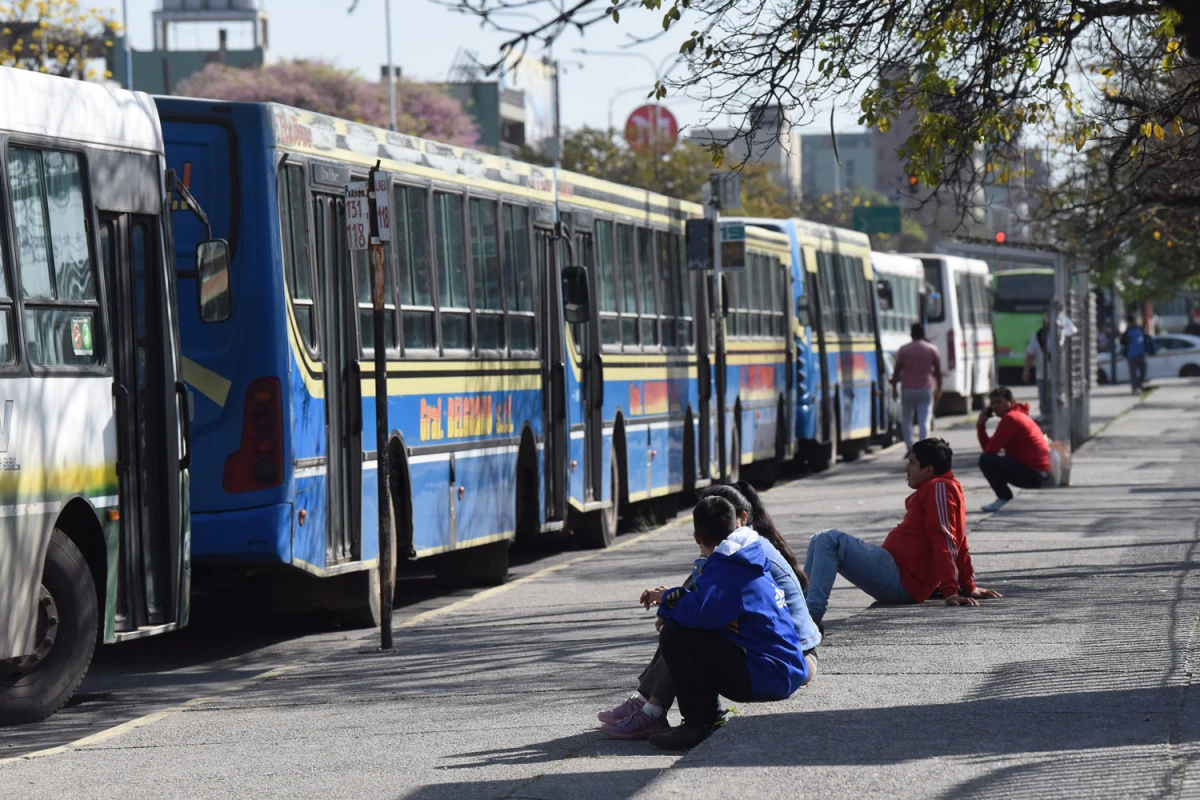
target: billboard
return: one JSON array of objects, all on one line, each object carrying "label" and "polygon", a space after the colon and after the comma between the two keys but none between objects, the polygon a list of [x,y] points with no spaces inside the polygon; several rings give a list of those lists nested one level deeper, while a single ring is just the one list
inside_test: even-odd
[{"label": "billboard", "polygon": [[500,79],[502,86],[523,91],[525,99],[525,141],[536,146],[555,135],[555,91],[556,69],[553,63],[548,63],[529,54],[522,57],[512,53],[507,61]]}]

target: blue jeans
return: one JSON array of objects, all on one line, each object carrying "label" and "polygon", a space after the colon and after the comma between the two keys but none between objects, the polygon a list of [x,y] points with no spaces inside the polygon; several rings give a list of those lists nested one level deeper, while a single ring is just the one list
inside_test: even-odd
[{"label": "blue jeans", "polygon": [[1131,388],[1133,392],[1140,392],[1143,388],[1146,377],[1146,372],[1147,364],[1145,355],[1135,355],[1127,357],[1128,367],[1130,375]]},{"label": "blue jeans", "polygon": [[812,618],[819,622],[826,612],[830,593],[838,573],[881,603],[904,604],[914,602],[902,584],[899,569],[890,553],[880,547],[834,529],[819,532],[810,538],[805,563],[805,570],[810,579],[806,600]]},{"label": "blue jeans", "polygon": [[906,452],[911,452],[913,443],[913,418],[916,414],[919,433],[918,441],[928,438],[933,401],[934,390],[931,388],[917,389],[901,388],[901,403],[902,435],[906,448]]}]

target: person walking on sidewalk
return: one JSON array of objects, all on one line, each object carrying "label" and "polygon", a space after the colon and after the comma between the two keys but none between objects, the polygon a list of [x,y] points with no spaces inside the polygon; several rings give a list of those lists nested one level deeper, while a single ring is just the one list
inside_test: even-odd
[{"label": "person walking on sidewalk", "polygon": [[650,744],[663,749],[689,749],[707,739],[719,721],[719,695],[737,701],[770,701],[786,699],[806,682],[808,668],[787,606],[785,593],[770,576],[770,563],[759,539],[743,543],[728,539],[738,526],[734,507],[722,497],[704,497],[693,510],[694,538],[707,560],[700,566],[693,589],[652,590],[646,600],[659,603],[658,615],[664,622],[659,635],[660,652],[673,679],[683,724],[650,737]]},{"label": "person walking on sidewalk", "polygon": [[[1049,420],[1052,408],[1054,388],[1050,373],[1052,363],[1050,349],[1049,312],[1045,312],[1042,317],[1041,327],[1032,334],[1026,349],[1026,357],[1021,379],[1026,384],[1030,383],[1032,369],[1035,377],[1038,390],[1039,419],[1044,421]],[[1067,337],[1077,335],[1078,329],[1065,314],[1060,312],[1058,318],[1059,338],[1059,348],[1064,345]]]},{"label": "person walking on sidewalk", "polygon": [[1131,390],[1134,394],[1140,393],[1144,386],[1146,375],[1146,356],[1154,354],[1156,349],[1153,338],[1146,335],[1134,316],[1130,315],[1127,319],[1127,327],[1121,338],[1122,351],[1126,359],[1130,376]]},{"label": "person walking on sidewalk", "polygon": [[928,437],[932,412],[942,393],[942,374],[939,350],[925,339],[924,324],[916,323],[911,326],[912,341],[900,347],[897,353],[891,382],[894,397],[897,383],[900,388],[902,434],[906,449],[906,455],[911,452],[913,444],[913,417],[916,413],[920,441]]},{"label": "person walking on sidewalk", "polygon": [[915,491],[905,499],[905,518],[888,535],[880,547],[834,529],[819,532],[810,539],[804,567],[811,581],[806,598],[811,615],[820,627],[838,573],[878,601],[890,604],[923,603],[939,590],[948,606],[977,606],[979,599],[1000,598],[997,591],[976,587],[966,538],[963,490],[951,470],[953,454],[949,444],[941,439],[926,439],[915,443],[906,462],[907,483]]},{"label": "person walking on sidewalk", "polygon": [[[1012,391],[1006,387],[996,387],[989,395],[989,406],[981,411],[977,421],[977,436],[983,451],[979,460],[980,469],[997,495],[997,500],[982,507],[985,512],[999,511],[1013,496],[1010,485],[1030,489],[1041,488],[1049,474],[1050,466],[1049,448],[1046,437],[1038,426],[1029,416],[1029,404],[1014,402]],[[986,427],[987,421],[993,414],[1000,419],[995,433],[989,437]]]},{"label": "person walking on sidewalk", "polygon": [[[739,526],[727,539],[743,546],[757,540],[768,557],[771,577],[785,593],[785,601],[794,624],[808,668],[806,684],[814,677],[816,665],[815,652],[822,637],[808,611],[803,592],[809,584],[791,549],[778,531],[755,490],[745,481],[732,485],[715,485],[703,490],[702,495],[723,497],[734,506]],[[640,676],[637,692],[616,707],[598,714],[602,732],[615,739],[646,738],[669,729],[666,714],[676,700],[674,684],[660,651],[656,652]],[[648,609],[652,595],[668,587],[661,586],[643,592],[640,600]],[[688,590],[694,585],[694,572],[682,585]],[[695,562],[698,570],[706,560],[702,557]],[[660,618],[657,624],[660,631],[663,622]]]}]

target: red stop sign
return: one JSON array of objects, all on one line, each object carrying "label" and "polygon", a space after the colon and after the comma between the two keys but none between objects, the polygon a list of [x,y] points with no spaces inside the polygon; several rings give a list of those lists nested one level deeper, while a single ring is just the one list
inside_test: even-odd
[{"label": "red stop sign", "polygon": [[677,142],[679,129],[677,121],[669,110],[659,105],[647,104],[635,109],[630,115],[625,126],[625,137],[630,148],[636,152],[664,152],[673,148]]}]

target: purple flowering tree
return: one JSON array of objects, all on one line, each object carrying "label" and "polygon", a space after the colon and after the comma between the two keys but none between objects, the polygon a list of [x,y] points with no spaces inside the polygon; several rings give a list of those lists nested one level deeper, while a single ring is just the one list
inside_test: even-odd
[{"label": "purple flowering tree", "polygon": [[[343,69],[328,63],[301,59],[253,69],[236,68],[214,63],[183,81],[176,89],[179,95],[234,101],[276,102],[384,128],[388,128],[388,104],[386,83],[370,83],[353,70]],[[457,100],[437,85],[402,80],[397,83],[397,101],[400,108],[397,123],[397,131],[460,146],[474,146],[478,140],[478,126]]]}]

